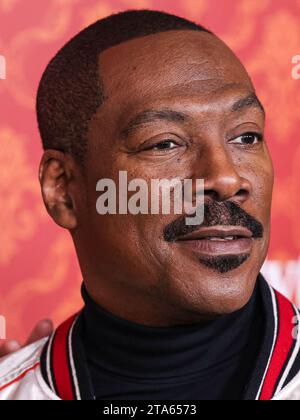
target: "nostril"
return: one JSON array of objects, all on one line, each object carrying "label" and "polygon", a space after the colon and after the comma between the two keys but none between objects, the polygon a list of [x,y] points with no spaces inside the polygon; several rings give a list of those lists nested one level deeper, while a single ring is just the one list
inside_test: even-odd
[{"label": "nostril", "polygon": [[241,189],[237,192],[236,196],[242,198],[248,197],[249,193],[249,191],[245,189]]},{"label": "nostril", "polygon": [[249,196],[252,190],[251,181],[239,175],[233,167],[227,168],[225,167],[221,170],[217,171],[213,173],[206,179],[204,183],[205,195],[211,198],[216,201],[222,202],[231,199],[236,199],[240,201],[246,200]]},{"label": "nostril", "polygon": [[240,189],[231,199],[239,204],[241,204],[247,201],[250,195],[250,192],[248,190],[244,189]]},{"label": "nostril", "polygon": [[210,189],[212,190],[207,190],[204,192],[204,196],[207,198],[209,198],[213,201],[220,201],[219,199],[219,195],[216,190]]},{"label": "nostril", "polygon": [[226,190],[222,189],[216,189],[211,189],[205,190],[204,196],[214,201],[221,202],[225,201],[229,199],[235,199],[238,201],[246,201],[249,196],[249,191],[246,189],[242,189],[236,190],[227,188]]}]

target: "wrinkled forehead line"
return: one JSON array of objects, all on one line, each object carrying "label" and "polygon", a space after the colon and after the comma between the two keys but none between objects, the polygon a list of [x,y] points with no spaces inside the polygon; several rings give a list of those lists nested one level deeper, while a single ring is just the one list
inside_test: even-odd
[{"label": "wrinkled forehead line", "polygon": [[99,70],[105,91],[109,94],[118,94],[122,91],[126,93],[128,88],[140,87],[145,88],[155,82],[173,86],[173,78],[177,85],[179,77],[182,83],[198,79],[219,78],[219,83],[224,76],[224,84],[236,81],[236,76],[241,83],[251,85],[251,81],[242,64],[232,51],[218,38],[214,34],[192,30],[186,30],[180,31],[176,30],[149,35],[124,42],[108,49],[101,53],[99,57]]},{"label": "wrinkled forehead line", "polygon": [[100,53],[98,59],[99,67],[100,71],[107,70],[115,65],[129,66],[135,63],[142,64],[149,59],[155,57],[162,59],[161,53],[165,53],[174,57],[182,55],[188,55],[191,60],[197,58],[201,55],[204,60],[214,55],[225,55],[226,53],[236,58],[232,51],[220,39],[214,35],[203,31],[189,30],[172,30],[135,38],[121,43],[111,47]]},{"label": "wrinkled forehead line", "polygon": [[[142,109],[152,107],[154,102],[159,101],[161,106],[168,106],[185,103],[192,106],[196,103],[201,103],[212,108],[214,104],[218,103],[217,109],[221,110],[222,104],[229,99],[230,91],[234,90],[233,94],[236,98],[238,91],[251,93],[255,90],[245,69],[233,52],[221,41],[216,37],[205,32],[189,31],[172,31],[165,33],[161,33],[129,41],[104,51],[100,57],[99,68],[104,100],[93,119],[96,125],[92,124],[90,128],[96,130],[105,125],[107,131],[114,135],[116,128],[125,125],[127,118]],[[161,48],[161,38],[175,45],[173,55],[155,62],[148,55],[155,47],[155,42]],[[198,54],[197,42],[200,38],[208,52]],[[181,47],[177,49],[178,39],[184,41]],[[214,49],[212,59],[206,58]],[[145,43],[145,39],[152,39],[150,44]],[[170,43],[163,48],[170,49]],[[144,45],[148,45],[148,48],[140,48]],[[138,50],[140,54],[136,58]],[[223,65],[223,61],[227,63]]]}]

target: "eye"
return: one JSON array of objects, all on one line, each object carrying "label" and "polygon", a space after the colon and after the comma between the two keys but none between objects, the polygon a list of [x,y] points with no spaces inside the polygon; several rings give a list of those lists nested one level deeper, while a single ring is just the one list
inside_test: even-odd
[{"label": "eye", "polygon": [[178,147],[178,145],[175,141],[171,140],[164,140],[154,145],[149,149],[153,150],[162,151],[167,151]]},{"label": "eye", "polygon": [[236,144],[247,145],[245,146],[249,145],[251,146],[259,143],[262,142],[263,138],[263,136],[261,133],[249,132],[248,132],[230,141],[230,143]]}]

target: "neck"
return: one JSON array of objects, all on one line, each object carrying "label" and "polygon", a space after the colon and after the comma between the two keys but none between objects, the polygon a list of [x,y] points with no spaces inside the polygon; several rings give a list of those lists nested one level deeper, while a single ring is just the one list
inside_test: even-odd
[{"label": "neck", "polygon": [[257,289],[248,304],[242,309],[232,314],[223,316],[211,321],[170,327],[152,327],[143,325],[118,316],[96,304],[83,286],[83,295],[85,302],[85,308],[83,313],[84,331],[84,340],[89,360],[92,364],[111,373],[137,378],[170,378],[175,376],[198,375],[200,371],[208,371],[216,365],[235,357],[247,347],[252,332],[257,309]]},{"label": "neck", "polygon": [[[118,317],[140,325],[155,327],[165,327],[203,323],[216,317],[216,316],[205,314],[185,308],[182,308],[179,302],[177,306],[172,302],[168,302],[168,299],[159,292],[154,294],[152,290],[144,290],[140,291],[135,288],[128,287],[124,291],[124,283],[120,283],[120,288],[118,288],[118,282],[101,282],[101,287],[99,287],[99,281],[89,281],[85,287],[86,292],[95,303],[107,312],[115,315]],[[122,297],[120,300],[118,296]]]}]

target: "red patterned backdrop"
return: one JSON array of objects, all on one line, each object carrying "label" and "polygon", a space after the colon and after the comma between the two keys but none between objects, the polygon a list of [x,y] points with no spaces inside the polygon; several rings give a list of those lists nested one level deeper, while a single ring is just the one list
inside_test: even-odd
[{"label": "red patterned backdrop", "polygon": [[176,13],[204,24],[226,41],[242,59],[254,80],[268,113],[267,137],[277,171],[272,220],[273,228],[269,258],[264,270],[269,280],[300,305],[300,213],[300,143],[299,139],[300,71],[297,66],[300,53],[300,0],[76,0],[0,0],[0,114],[0,236],[0,313],[6,317],[8,337],[24,338],[36,320],[45,317],[54,318],[55,324],[77,309],[81,304],[79,290],[81,278],[74,254],[72,243],[67,233],[54,225],[45,212],[40,195],[37,174],[41,150],[34,109],[35,95],[40,76],[48,61],[63,44],[79,30],[90,23],[111,13],[130,8],[152,8]]}]

